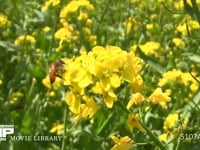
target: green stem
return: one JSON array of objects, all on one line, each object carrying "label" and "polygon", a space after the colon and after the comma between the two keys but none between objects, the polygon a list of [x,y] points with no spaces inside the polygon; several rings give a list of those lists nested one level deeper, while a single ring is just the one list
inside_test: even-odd
[{"label": "green stem", "polygon": [[140,120],[140,123],[144,129],[145,129],[147,133],[154,142],[156,144],[160,147],[161,150],[166,150],[165,146],[161,143],[158,139],[151,131],[152,130],[149,130]]},{"label": "green stem", "polygon": [[109,115],[100,128],[98,129],[97,134],[98,135],[99,135],[109,122],[113,115],[113,113],[109,114]]},{"label": "green stem", "polygon": [[[149,130],[140,120],[140,123],[144,129],[145,129],[147,133],[154,142],[156,144],[160,147],[161,150],[166,150],[165,146],[161,143],[158,139],[151,131],[152,130]],[[118,105],[128,114],[132,112],[129,112],[119,101]]]},{"label": "green stem", "polygon": [[63,137],[62,146],[61,150],[65,150],[66,142],[66,128],[67,124],[66,126],[67,122],[67,108],[65,108],[64,113],[64,119],[63,117],[64,121],[64,130]]},{"label": "green stem", "polygon": [[178,150],[180,143],[180,138],[179,136],[177,143],[175,150]]},{"label": "green stem", "polygon": [[35,85],[36,81],[35,77],[34,79],[33,77],[32,82],[28,95],[28,100],[30,98],[33,92],[33,89]]}]

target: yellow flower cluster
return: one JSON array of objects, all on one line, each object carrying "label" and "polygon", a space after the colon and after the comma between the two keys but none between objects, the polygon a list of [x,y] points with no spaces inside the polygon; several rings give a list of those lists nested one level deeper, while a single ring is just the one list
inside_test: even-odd
[{"label": "yellow flower cluster", "polygon": [[132,52],[127,53],[126,51],[122,51],[119,47],[113,46],[108,46],[105,48],[100,46],[96,46],[88,53],[84,53],[80,56],[70,60],[65,59],[65,68],[66,72],[63,74],[64,84],[71,86],[71,90],[68,93],[66,99],[67,104],[70,106],[70,110],[77,115],[77,118],[80,118],[88,116],[92,116],[97,111],[99,107],[94,99],[87,94],[86,89],[90,89],[89,91],[97,96],[108,108],[112,108],[114,103],[117,99],[117,96],[114,90],[127,81],[133,88],[133,92],[135,91],[135,87],[132,85],[136,84],[140,90],[143,85],[141,81],[142,79],[140,75],[141,67],[141,59],[135,56],[136,55]]},{"label": "yellow flower cluster", "polygon": [[3,28],[7,28],[11,26],[11,22],[8,20],[7,16],[1,13],[0,14],[0,29]]},{"label": "yellow flower cluster", "polygon": [[191,90],[192,91],[194,92],[198,90],[199,86],[198,82],[192,77],[190,73],[186,72],[185,73],[180,71],[180,70],[173,69],[173,70],[167,72],[163,74],[163,78],[161,80],[160,78],[159,85],[159,86],[163,86],[169,82],[172,81],[183,84],[185,86],[189,86]]},{"label": "yellow flower cluster", "polygon": [[14,43],[15,45],[20,47],[31,46],[35,45],[36,41],[34,37],[30,35],[22,35],[20,36],[16,39]]},{"label": "yellow flower cluster", "polygon": [[123,24],[124,25],[126,29],[125,33],[128,34],[132,33],[134,31],[138,31],[141,27],[141,23],[138,21],[133,17],[129,17]]},{"label": "yellow flower cluster", "polygon": [[[73,50],[75,46],[74,47],[75,43],[77,46],[77,41],[86,41],[90,43],[88,44],[95,45],[96,43],[96,35],[93,35],[91,29],[92,21],[89,17],[89,16],[88,12],[93,10],[94,8],[92,4],[87,0],[73,0],[75,1],[71,1],[64,5],[60,11],[60,19],[61,27],[57,29],[57,30],[54,35],[55,39],[57,39],[59,41],[59,45],[56,49],[57,52],[61,51],[65,46],[66,44],[64,43],[69,43],[70,41],[70,49],[72,46]],[[59,3],[58,2],[54,0],[51,0],[52,6],[55,2],[55,5]],[[81,27],[78,25],[81,24]]]},{"label": "yellow flower cluster", "polygon": [[46,0],[44,6],[42,8],[43,13],[45,11],[51,6],[55,6],[60,4],[60,0]]},{"label": "yellow flower cluster", "polygon": [[170,114],[166,117],[163,128],[164,128],[165,131],[170,130],[175,127],[176,123],[177,121],[178,123],[178,114],[176,113],[172,114]]},{"label": "yellow flower cluster", "polygon": [[56,133],[57,135],[61,135],[64,127],[64,124],[60,123],[54,123],[52,128],[51,128],[49,132],[52,133]]},{"label": "yellow flower cluster", "polygon": [[178,26],[177,25],[176,31],[182,33],[183,36],[184,34],[184,36],[188,34],[187,28],[185,22],[186,19],[187,21],[187,23],[189,31],[191,31],[193,29],[198,29],[199,28],[199,24],[198,21],[191,19],[192,18],[188,16],[184,19],[183,20]]},{"label": "yellow flower cluster", "polygon": [[139,45],[139,46],[143,52],[147,55],[152,54],[156,56],[158,56],[158,52],[159,52],[161,47],[160,44],[160,43],[152,41],[148,41],[150,42],[146,42],[145,44]]},{"label": "yellow flower cluster", "polygon": [[175,138],[181,135],[179,135],[182,131],[187,125],[189,121],[188,117],[185,117],[182,123],[180,121],[180,117],[178,113],[172,113],[170,114],[166,117],[163,125],[164,133],[159,136],[159,139],[162,141],[167,142],[168,137]]},{"label": "yellow flower cluster", "polygon": [[[176,9],[184,9],[184,1],[180,1],[168,0],[159,0],[159,2],[168,3],[166,4],[172,6]],[[191,0],[186,0],[186,2],[189,6],[193,7],[192,6]],[[200,4],[200,0],[196,0],[196,3],[199,4]]]},{"label": "yellow flower cluster", "polygon": [[13,93],[12,92],[11,97],[9,101],[10,104],[15,104],[25,95],[19,91]]},{"label": "yellow flower cluster", "polygon": [[64,27],[63,27],[59,29],[58,29],[54,35],[55,39],[58,39],[59,41],[59,48],[58,46],[57,51],[61,51],[59,50],[62,49],[63,42],[69,42],[73,39],[75,39],[77,38],[72,35],[73,34],[73,30],[74,30],[72,26],[67,23],[65,23]]},{"label": "yellow flower cluster", "polygon": [[175,46],[182,49],[185,47],[185,44],[183,40],[179,38],[173,38],[172,40]]},{"label": "yellow flower cluster", "polygon": [[75,1],[70,1],[67,5],[63,7],[60,13],[60,17],[63,18],[67,18],[70,13],[73,13],[77,11],[80,7],[84,7],[89,10],[93,10],[94,8],[92,4],[87,0],[73,0]]}]

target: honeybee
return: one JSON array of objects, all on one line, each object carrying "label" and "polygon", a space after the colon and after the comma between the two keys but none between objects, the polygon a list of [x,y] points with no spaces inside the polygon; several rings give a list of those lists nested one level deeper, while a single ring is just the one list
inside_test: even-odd
[{"label": "honeybee", "polygon": [[55,83],[54,82],[57,76],[58,77],[60,78],[63,79],[62,77],[62,73],[63,74],[65,70],[64,71],[63,65],[66,63],[61,59],[56,60],[53,64],[52,62],[52,65],[50,66],[49,73],[49,78],[51,83]]}]

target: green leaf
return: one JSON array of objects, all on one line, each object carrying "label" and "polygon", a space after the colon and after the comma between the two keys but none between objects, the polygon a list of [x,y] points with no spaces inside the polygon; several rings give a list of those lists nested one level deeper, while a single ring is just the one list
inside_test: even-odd
[{"label": "green leaf", "polygon": [[192,61],[193,61],[197,63],[200,63],[200,55],[192,53],[185,53],[182,55],[187,57]]},{"label": "green leaf", "polygon": [[15,45],[8,41],[0,41],[0,47],[2,47],[8,50],[9,51],[15,51],[16,50]]},{"label": "green leaf", "polygon": [[156,70],[161,74],[164,74],[162,73],[166,72],[166,70],[159,62],[154,59],[156,58],[153,58],[149,56],[148,56],[142,52],[142,51],[139,47],[138,45],[136,51],[139,55],[145,62],[149,64],[149,66],[150,66]]}]

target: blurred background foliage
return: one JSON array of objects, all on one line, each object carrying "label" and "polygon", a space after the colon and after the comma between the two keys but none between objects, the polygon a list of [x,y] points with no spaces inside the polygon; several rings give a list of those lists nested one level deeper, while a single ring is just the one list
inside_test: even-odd
[{"label": "blurred background foliage", "polygon": [[[152,110],[146,117],[146,124],[156,132],[161,132],[165,118],[170,112],[181,112],[184,117],[189,117],[190,120],[186,129],[185,133],[196,133],[200,134],[199,103],[200,96],[199,92],[200,58],[200,48],[199,7],[200,1],[189,0],[177,1],[168,0],[164,1],[158,0],[97,0],[85,1],[86,5],[80,3],[80,7],[70,6],[71,12],[65,15],[64,7],[70,4],[71,1],[65,0],[34,1],[28,0],[0,0],[0,101],[0,124],[15,124],[15,135],[63,135],[64,123],[68,126],[65,135],[65,149],[93,149],[94,147],[98,149],[109,149],[115,144],[109,136],[119,134],[123,136],[127,135],[132,138],[137,140],[132,149],[155,149],[156,146],[149,141],[149,137],[145,138],[143,134],[139,131],[132,133],[124,125],[127,115],[122,108],[117,105],[110,109],[103,107],[95,114],[92,124],[89,119],[80,120],[76,125],[73,121],[73,118],[65,102],[65,98],[68,87],[62,86],[58,88],[46,87],[43,81],[48,74],[50,64],[57,59],[65,57],[72,58],[80,55],[82,51],[90,51],[94,46],[99,45],[103,46],[112,45],[118,46],[122,49],[128,51],[134,51],[144,62],[141,74],[143,78],[144,82],[143,94],[149,95],[160,85],[165,89],[170,89],[172,101],[168,110],[157,106],[152,106]],[[28,149],[61,149],[63,141],[57,142],[16,142],[9,141],[5,142],[0,142],[0,149]],[[180,82],[173,82],[165,84],[160,83],[166,72],[174,69],[193,74],[191,79],[184,73],[190,85]],[[178,149],[198,149],[199,145],[199,141],[181,142]],[[127,103],[128,99],[125,96],[130,95],[128,86],[123,86],[119,91],[118,96],[126,100],[121,103]],[[62,10],[66,17],[62,18]],[[178,72],[174,71],[171,76]],[[193,87],[189,86],[194,82]]]}]

